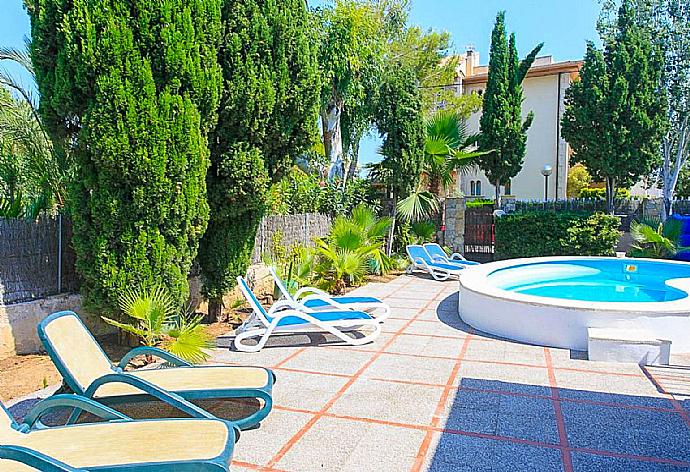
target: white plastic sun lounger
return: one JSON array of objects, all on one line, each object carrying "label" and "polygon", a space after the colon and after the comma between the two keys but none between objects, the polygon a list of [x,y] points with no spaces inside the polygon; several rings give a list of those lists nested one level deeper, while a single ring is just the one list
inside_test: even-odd
[{"label": "white plastic sun lounger", "polygon": [[436,243],[426,243],[423,247],[434,261],[454,265],[466,266],[471,265],[480,265],[480,263],[466,260],[462,254],[456,252],[449,257],[440,245]]},{"label": "white plastic sun lounger", "polygon": [[466,267],[462,265],[439,262],[435,261],[421,245],[407,245],[406,251],[412,263],[406,272],[411,273],[416,270],[420,270],[425,272],[432,276],[435,280],[444,281],[452,277],[459,277],[461,272]]},{"label": "white plastic sun lounger", "polygon": [[[237,350],[245,352],[256,352],[262,349],[271,335],[276,334],[292,334],[310,332],[328,332],[345,342],[352,345],[363,345],[372,341],[381,333],[381,323],[369,314],[365,312],[339,308],[335,311],[317,310],[311,309],[296,301],[286,300],[277,301],[267,312],[261,305],[243,277],[238,277],[238,284],[243,294],[253,310],[253,314],[237,329],[234,345]],[[346,332],[364,329],[370,327],[374,331],[361,337],[349,336]],[[242,341],[256,337],[260,339],[256,345],[247,345]]]},{"label": "white plastic sun lounger", "polygon": [[371,315],[380,322],[384,321],[390,314],[390,306],[377,298],[360,296],[332,296],[326,292],[314,287],[302,287],[292,296],[281,278],[277,274],[274,269],[269,267],[269,271],[273,278],[284,299],[299,303],[307,308],[320,311],[325,310],[353,310],[366,312]]}]

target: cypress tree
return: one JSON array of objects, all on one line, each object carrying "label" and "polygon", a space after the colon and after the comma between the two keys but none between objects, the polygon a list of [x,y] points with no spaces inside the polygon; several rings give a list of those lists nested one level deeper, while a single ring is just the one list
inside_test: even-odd
[{"label": "cypress tree", "polygon": [[486,175],[490,182],[494,183],[496,191],[496,202],[500,202],[500,186],[519,173],[522,167],[526,150],[527,132],[531,125],[534,116],[531,111],[523,122],[522,111],[523,94],[522,83],[543,44],[534,48],[523,61],[519,61],[515,34],[511,34],[508,41],[505,26],[505,12],[498,12],[492,35],[488,80],[484,94],[482,115],[480,121],[479,148],[488,153],[479,159],[479,165]]},{"label": "cypress tree", "polygon": [[302,152],[310,147],[316,134],[316,119],[318,115],[319,85],[315,37],[304,0],[224,0],[222,18],[225,31],[217,57],[223,71],[224,83],[218,122],[211,139],[211,165],[207,179],[210,210],[209,228],[202,241],[199,255],[205,294],[209,299],[209,314],[212,319],[220,315],[223,295],[235,286],[235,277],[245,274],[253,250],[256,231],[263,214],[268,184],[280,178]]},{"label": "cypress tree", "polygon": [[215,57],[221,30],[219,0],[27,0],[32,26],[31,53],[41,98],[40,110],[55,145],[64,153],[74,153],[77,172],[69,193],[74,225],[74,243],[85,302],[114,312],[119,295],[124,288],[162,284],[168,287],[181,304],[188,295],[187,276],[208,219],[205,178],[208,161],[207,131],[213,125],[220,95],[221,73]]},{"label": "cypress tree", "polygon": [[562,122],[563,135],[574,149],[574,161],[584,164],[595,179],[606,181],[607,197],[607,210],[613,213],[616,188],[621,185],[630,185],[641,176],[648,174],[659,156],[661,141],[668,124],[666,95],[660,88],[663,66],[662,53],[636,19],[635,3],[631,0],[624,0],[619,10],[617,23],[614,34],[606,37],[604,52],[599,51],[592,43],[588,45],[580,80],[572,85],[566,93],[566,109]]}]

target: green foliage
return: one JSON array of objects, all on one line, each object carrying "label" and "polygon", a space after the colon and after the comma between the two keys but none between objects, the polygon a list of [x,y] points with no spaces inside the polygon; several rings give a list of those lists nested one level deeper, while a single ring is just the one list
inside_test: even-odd
[{"label": "green foliage", "polygon": [[493,201],[495,200],[478,198],[477,199],[473,199],[469,200],[466,201],[466,208],[477,208],[487,206],[493,206],[495,202]]},{"label": "green foliage", "polygon": [[446,190],[455,183],[454,175],[455,171],[464,172],[476,167],[477,160],[488,153],[467,150],[475,145],[478,135],[468,135],[465,121],[456,112],[447,110],[437,110],[426,122],[426,134],[424,146],[424,164],[423,169],[429,182],[430,191],[438,197],[445,197]]},{"label": "green foliage", "polygon": [[[602,200],[606,198],[606,188],[582,188],[578,196],[580,198],[589,199],[596,198]],[[629,190],[624,188],[616,188],[616,199],[628,199],[631,195]]]},{"label": "green foliage", "polygon": [[680,251],[686,248],[679,247],[679,243],[682,227],[682,220],[670,219],[663,223],[659,221],[632,222],[630,233],[635,242],[629,253],[631,257],[638,257],[662,259],[671,259]]},{"label": "green foliage", "polygon": [[32,28],[31,56],[41,97],[40,108],[42,120],[60,157],[73,153],[76,163],[76,174],[69,192],[74,226],[74,243],[85,302],[112,311],[125,287],[163,284],[180,306],[188,294],[187,276],[208,218],[205,182],[208,159],[206,131],[214,124],[222,77],[215,57],[221,32],[219,0],[182,1],[116,0],[27,0]]},{"label": "green foliage", "polygon": [[376,113],[376,120],[377,128],[384,140],[381,150],[383,157],[381,167],[388,171],[385,183],[391,187],[396,198],[406,196],[415,188],[423,168],[425,130],[421,104],[421,98],[416,79],[412,71],[402,66],[395,66],[387,73],[380,90],[380,98]]},{"label": "green foliage", "polygon": [[607,208],[611,213],[616,187],[632,185],[639,177],[648,174],[659,155],[661,140],[667,127],[667,101],[664,93],[659,93],[663,69],[663,56],[658,45],[653,44],[651,37],[638,23],[634,0],[623,0],[620,8],[614,33],[604,38],[605,48],[603,52],[596,48],[593,43],[588,43],[580,80],[570,87],[566,95],[566,110],[562,121],[563,135],[573,147],[575,161],[584,164],[594,179],[607,182]]},{"label": "green foliage", "polygon": [[193,363],[201,363],[209,359],[207,350],[213,347],[212,336],[207,332],[206,328],[200,325],[201,318],[177,313],[176,301],[163,286],[153,286],[147,289],[127,290],[119,297],[119,309],[130,318],[134,319],[133,323],[120,322],[106,317],[102,317],[104,321],[139,338],[142,344],[146,346],[157,346],[169,352]]},{"label": "green foliage", "polygon": [[422,244],[434,241],[436,237],[436,233],[437,231],[436,226],[433,222],[429,221],[418,221],[420,222],[413,223],[410,228],[410,231],[414,244]]},{"label": "green foliage", "polygon": [[319,86],[316,43],[305,2],[301,0],[223,0],[222,19],[225,30],[218,56],[224,79],[218,123],[211,133],[211,167],[207,176],[208,198],[211,211],[208,229],[202,241],[199,255],[205,294],[214,304],[236,284],[236,277],[245,273],[252,253],[257,227],[263,215],[270,181],[276,181],[293,166],[296,158],[311,147],[315,136]]},{"label": "green foliage", "polygon": [[500,12],[497,16],[493,32],[490,53],[488,81],[483,97],[483,108],[480,126],[479,148],[489,153],[479,159],[479,165],[489,179],[496,187],[496,199],[500,198],[500,186],[519,173],[522,167],[526,150],[527,132],[533,120],[533,115],[531,111],[523,123],[522,116],[523,90],[522,83],[529,69],[544,44],[539,45],[530,52],[523,61],[519,60],[514,33],[507,37],[505,26],[505,12]]},{"label": "green foliage", "polygon": [[311,213],[319,213],[333,216],[344,215],[349,215],[356,206],[361,205],[376,206],[377,194],[369,180],[356,177],[348,180],[344,190],[341,185],[326,180],[317,175],[305,173],[296,168],[291,171],[279,182],[272,185],[268,195],[267,214],[280,215]]},{"label": "green foliage", "polygon": [[496,220],[495,229],[496,260],[515,258],[564,255],[588,255],[611,256],[620,236],[618,229],[621,221],[616,217],[599,213],[589,215],[585,214],[562,212],[541,212],[537,211],[502,216]]},{"label": "green foliage", "polygon": [[390,270],[391,266],[390,258],[386,255],[383,248],[385,237],[392,223],[391,218],[377,218],[373,210],[365,206],[359,206],[353,210],[351,217],[339,217],[335,219],[329,237],[317,239],[312,267],[313,271],[309,278],[319,287],[339,293],[348,285],[355,285],[361,282],[367,273],[376,274],[385,274]]},{"label": "green foliage", "polygon": [[588,188],[592,180],[590,175],[585,166],[581,164],[576,164],[571,166],[568,172],[567,181],[567,198],[576,198],[581,197],[582,190]]},{"label": "green foliage", "polygon": [[432,193],[424,190],[420,187],[416,191],[412,192],[406,197],[398,202],[396,206],[397,214],[404,222],[416,222],[430,217],[439,211],[440,207],[437,197]]}]

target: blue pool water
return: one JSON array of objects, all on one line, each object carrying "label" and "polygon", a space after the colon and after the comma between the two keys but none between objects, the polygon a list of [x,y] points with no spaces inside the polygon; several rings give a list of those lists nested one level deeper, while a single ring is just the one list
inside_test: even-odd
[{"label": "blue pool water", "polygon": [[678,300],[689,296],[686,292],[666,285],[666,280],[680,278],[690,278],[690,264],[674,264],[661,261],[645,261],[630,259],[598,259],[594,258],[568,261],[540,262],[529,264],[522,264],[494,271],[487,277],[497,287],[508,291],[541,297],[600,302],[661,302]]}]

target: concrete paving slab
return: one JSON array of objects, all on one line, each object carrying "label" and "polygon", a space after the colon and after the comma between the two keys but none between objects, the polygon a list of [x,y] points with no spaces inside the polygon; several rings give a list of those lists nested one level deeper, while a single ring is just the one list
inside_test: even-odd
[{"label": "concrete paving slab", "polygon": [[419,446],[426,434],[422,431],[385,425],[365,423],[331,418],[321,418],[285,456],[276,466],[281,469],[296,471],[396,471],[410,470],[414,463]]}]

